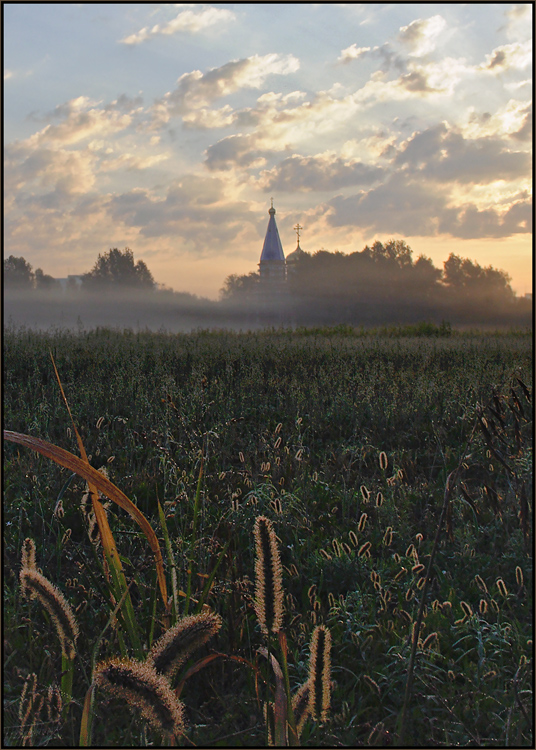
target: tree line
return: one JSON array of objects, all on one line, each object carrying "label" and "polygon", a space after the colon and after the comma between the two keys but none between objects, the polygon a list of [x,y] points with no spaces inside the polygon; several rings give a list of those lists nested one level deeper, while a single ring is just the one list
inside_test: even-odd
[{"label": "tree line", "polygon": [[[122,251],[117,248],[111,248],[107,253],[100,254],[92,270],[80,276],[80,287],[85,290],[106,291],[107,289],[121,287],[126,289],[149,290],[155,289],[156,285],[155,281],[145,262],[140,260],[135,263],[133,251],[127,248]],[[60,283],[58,279],[46,274],[39,268],[34,272],[32,266],[22,257],[9,256],[4,262],[4,283],[7,289],[36,289],[50,291],[60,289]],[[73,288],[77,283],[72,276],[68,278]]]},{"label": "tree line", "polygon": [[[347,254],[338,251],[332,252],[322,249],[310,254],[301,249],[289,255],[287,265],[287,294],[284,303],[291,308],[296,323],[334,323],[371,324],[393,320],[416,321],[424,319],[483,319],[519,311],[528,302],[516,298],[507,273],[489,266],[485,267],[451,253],[441,269],[434,266],[431,258],[421,255],[414,261],[412,250],[405,241],[392,239],[384,243],[377,241],[360,251]],[[224,300],[249,306],[254,304],[262,287],[259,272],[228,276],[221,291]]]},{"label": "tree line", "polygon": [[[508,274],[491,266],[484,267],[473,261],[451,253],[441,269],[434,266],[431,259],[423,255],[414,260],[412,250],[405,241],[392,239],[384,243],[377,241],[362,250],[348,254],[321,249],[313,253],[298,250],[290,254],[287,264],[287,281],[283,292],[268,300],[258,272],[229,276],[225,279],[218,304],[187,293],[174,292],[157,285],[144,260],[135,261],[132,250],[113,248],[99,255],[92,269],[78,277],[69,277],[72,292],[136,291],[150,293],[150,298],[157,298],[183,310],[189,307],[198,315],[203,304],[212,313],[240,325],[255,321],[268,324],[325,325],[344,323],[355,325],[372,325],[392,322],[447,321],[454,323],[507,322],[530,321],[532,302],[515,296]],[[35,272],[25,259],[9,256],[4,262],[4,286],[6,290],[60,290],[60,282],[38,268]]]}]

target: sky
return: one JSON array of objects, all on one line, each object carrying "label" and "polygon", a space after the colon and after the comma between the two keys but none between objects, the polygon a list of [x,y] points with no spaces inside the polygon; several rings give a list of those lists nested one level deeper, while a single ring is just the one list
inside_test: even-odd
[{"label": "sky", "polygon": [[4,3],[4,255],[20,257],[54,277],[87,272],[110,247],[131,248],[136,260],[144,260],[159,285],[216,299],[227,275],[257,271],[272,197],[285,254],[296,249],[295,225],[300,224],[302,249],[354,252],[377,240],[405,239],[416,257],[426,255],[440,268],[451,253],[507,272],[518,295],[532,290],[531,185],[532,4],[486,3],[397,3],[224,4]]}]

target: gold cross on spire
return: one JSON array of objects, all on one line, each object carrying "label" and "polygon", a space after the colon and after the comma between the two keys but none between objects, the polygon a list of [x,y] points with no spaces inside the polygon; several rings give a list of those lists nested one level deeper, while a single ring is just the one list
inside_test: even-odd
[{"label": "gold cross on spire", "polygon": [[273,208],[273,198],[271,198],[271,208]]},{"label": "gold cross on spire", "polygon": [[297,234],[298,246],[299,244],[300,234],[300,230],[304,228],[298,224],[300,223],[297,223],[297,224],[294,228]]}]

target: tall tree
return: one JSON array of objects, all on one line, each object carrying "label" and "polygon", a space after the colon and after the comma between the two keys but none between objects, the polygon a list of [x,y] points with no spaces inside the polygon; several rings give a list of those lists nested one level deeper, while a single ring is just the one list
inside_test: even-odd
[{"label": "tall tree", "polygon": [[4,281],[6,288],[29,289],[34,287],[35,276],[31,265],[22,257],[18,258],[11,255],[6,259],[4,259]]},{"label": "tall tree", "polygon": [[123,252],[116,248],[112,248],[106,254],[100,254],[92,270],[82,276],[82,284],[84,288],[96,290],[112,287],[118,287],[145,290],[154,289],[155,285],[154,278],[146,265],[142,260],[135,263],[133,252],[127,247]]},{"label": "tall tree", "polygon": [[44,273],[42,269],[38,268],[35,272],[35,283],[36,289],[50,291],[59,288],[60,285],[58,281],[53,277]]}]

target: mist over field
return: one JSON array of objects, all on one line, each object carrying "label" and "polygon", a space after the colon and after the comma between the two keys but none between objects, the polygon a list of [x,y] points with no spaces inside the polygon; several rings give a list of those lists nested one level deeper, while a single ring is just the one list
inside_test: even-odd
[{"label": "mist over field", "polygon": [[188,332],[198,328],[207,329],[219,328],[240,329],[252,329],[262,327],[262,322],[253,309],[247,310],[235,304],[224,304],[187,294],[123,290],[111,292],[48,292],[32,291],[6,291],[4,299],[4,320],[7,325],[30,328],[35,330],[62,329],[74,330],[79,329],[87,330],[99,327],[155,331],[164,330],[171,333]]},{"label": "mist over field", "polygon": [[525,299],[517,299],[509,306],[490,305],[488,301],[472,297],[456,305],[435,300],[422,303],[392,296],[388,301],[345,301],[343,294],[334,292],[329,298],[314,295],[273,299],[262,299],[255,295],[239,299],[215,301],[188,294],[168,291],[136,291],[126,289],[100,292],[25,290],[5,289],[4,294],[4,325],[41,330],[56,329],[87,330],[99,327],[155,331],[164,330],[170,333],[187,332],[198,329],[256,330],[267,327],[288,327],[326,325],[346,325],[361,326],[414,324],[425,321],[438,325],[445,320],[453,325],[498,326],[530,326],[532,321],[532,303]]}]

